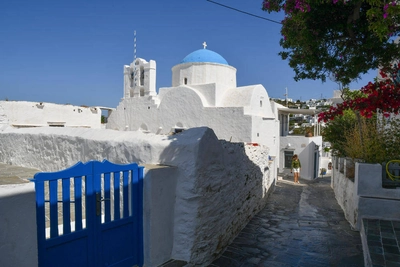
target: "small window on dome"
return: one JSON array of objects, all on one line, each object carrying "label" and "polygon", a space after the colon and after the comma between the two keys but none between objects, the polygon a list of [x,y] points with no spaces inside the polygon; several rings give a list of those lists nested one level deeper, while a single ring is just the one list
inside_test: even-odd
[{"label": "small window on dome", "polygon": [[260,100],[260,107],[262,107],[262,100]]},{"label": "small window on dome", "polygon": [[184,78],[184,83],[186,86],[187,82],[187,78]]}]

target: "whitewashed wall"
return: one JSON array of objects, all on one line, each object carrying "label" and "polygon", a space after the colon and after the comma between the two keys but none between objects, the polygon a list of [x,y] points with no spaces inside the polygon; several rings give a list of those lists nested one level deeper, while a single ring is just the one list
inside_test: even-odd
[{"label": "whitewashed wall", "polygon": [[357,205],[358,207],[358,199],[354,179],[347,178],[345,172],[346,168],[343,168],[343,172],[340,172],[341,168],[340,164],[344,164],[344,159],[339,163],[339,158],[334,158],[333,162],[333,166],[331,180],[331,187],[333,188],[337,202],[341,207],[344,212],[346,220],[350,223],[353,228],[356,228],[358,216]]},{"label": "whitewashed wall", "polygon": [[330,176],[332,174],[332,170],[329,170],[328,166],[330,162],[331,163],[333,164],[332,159],[332,157],[320,157],[320,161],[319,172],[320,173],[322,168],[325,168],[327,171],[326,175]]},{"label": "whitewashed wall", "polygon": [[187,78],[188,85],[209,84],[213,83],[218,84],[218,90],[213,98],[216,104],[221,101],[223,95],[227,89],[236,88],[236,69],[232,66],[213,63],[190,62],[190,63],[179,64],[174,66],[172,69],[172,86],[175,87],[182,85],[184,85],[184,79]]},{"label": "whitewashed wall", "polygon": [[[344,166],[346,159],[335,159],[332,184],[337,199],[339,203],[344,211],[346,218],[355,229],[360,230],[362,219],[366,218],[390,220],[400,220],[400,213],[398,208],[398,204],[400,200],[400,188],[390,189],[382,188],[382,166],[378,164],[355,163],[355,175],[354,184],[346,175],[346,168],[342,168],[344,173],[340,172],[342,163]],[[337,165],[335,161],[339,161]]]},{"label": "whitewashed wall", "polygon": [[278,138],[279,130],[277,121],[272,111],[268,95],[264,87],[260,85],[255,85],[228,90],[225,100],[221,107],[209,106],[211,96],[200,93],[200,85],[195,89],[184,86],[168,88],[161,88],[158,97],[150,97],[132,98],[122,100],[117,108],[108,119],[107,128],[115,130],[129,130],[133,131],[140,130],[156,133],[167,134],[174,128],[189,128],[206,126],[212,128],[219,139],[230,140],[236,142],[256,142],[264,145],[269,144],[275,153],[275,147],[280,143],[271,141]]},{"label": "whitewashed wall", "polygon": [[[284,150],[290,150],[295,152],[293,153],[298,155],[302,166],[300,176],[301,178],[309,180],[315,178],[313,177],[314,169],[314,158],[315,146],[319,146],[318,150],[320,155],[322,144],[322,136],[312,137],[294,136],[290,136],[280,137],[280,163],[279,167],[280,171],[284,170]],[[318,160],[317,165],[320,166],[319,158]],[[320,175],[318,171],[317,176]],[[290,144],[290,147],[287,145]],[[319,172],[319,166],[318,169]]]},{"label": "whitewashed wall", "polygon": [[49,126],[50,124],[63,125],[66,127],[84,127],[97,129],[101,128],[101,110],[97,107],[90,107],[74,106],[66,104],[64,105],[50,103],[40,102],[12,101],[0,101],[0,117],[3,117],[2,122],[6,118],[9,124],[18,127],[38,127]]},{"label": "whitewashed wall", "polygon": [[[274,163],[268,160],[268,149],[264,147],[219,141],[211,129],[203,127],[188,130],[173,136],[163,136],[138,132],[87,129],[59,128],[8,129],[0,131],[0,162],[36,168],[46,171],[56,171],[70,166],[78,161],[101,160],[105,158],[116,163],[138,162],[140,164],[162,164],[177,167],[173,177],[167,181],[161,181],[165,183],[167,201],[151,197],[153,203],[165,203],[173,207],[170,214],[161,213],[160,205],[156,208],[145,208],[146,218],[152,223],[145,231],[147,243],[145,247],[147,260],[156,260],[149,266],[155,266],[168,257],[186,261],[193,265],[206,266],[227,246],[254,215],[265,205],[268,195],[276,180],[276,173],[270,170]],[[169,233],[173,233],[173,240],[165,232],[161,239],[155,234],[157,227],[161,227]],[[147,185],[145,179],[145,187],[154,192],[160,192],[160,184]],[[151,240],[163,240],[157,246]],[[175,197],[174,201],[170,199],[172,193]],[[153,215],[146,213],[154,209]],[[170,222],[161,225],[160,221]],[[158,179],[149,179],[154,182]]]}]

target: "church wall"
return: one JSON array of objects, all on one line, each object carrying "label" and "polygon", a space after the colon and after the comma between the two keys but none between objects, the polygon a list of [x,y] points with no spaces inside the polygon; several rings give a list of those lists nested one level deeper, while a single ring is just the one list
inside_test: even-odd
[{"label": "church wall", "polygon": [[230,89],[226,91],[222,102],[218,104],[223,107],[244,107],[244,113],[247,115],[252,115],[259,116],[267,118],[274,118],[274,114],[269,100],[269,97],[265,89],[262,85],[252,85],[248,86]]},{"label": "church wall", "polygon": [[215,94],[219,87],[217,84],[213,83],[209,84],[195,85],[190,85],[190,88],[192,88],[201,94],[206,100],[205,107],[212,107],[216,106],[215,99]]},{"label": "church wall", "polygon": [[194,127],[205,126],[205,125],[201,123],[203,120],[203,103],[205,100],[201,98],[196,92],[188,88],[184,87],[170,88],[167,93],[163,95],[159,108],[158,113],[159,123],[163,128],[163,133],[169,133],[173,127],[177,127],[190,128]]},{"label": "church wall", "polygon": [[125,109],[125,100],[122,100],[114,111],[112,111],[107,120],[106,129],[117,130],[121,131],[125,130],[125,124],[126,126],[124,107]]},{"label": "church wall", "polygon": [[0,101],[0,106],[2,106],[3,117],[7,117],[9,124],[18,127],[47,127],[51,125],[69,127],[80,127],[93,128],[97,129],[101,128],[101,110],[97,107],[91,107],[75,106],[66,104],[64,105],[42,102],[10,101]]},{"label": "church wall", "polygon": [[[123,131],[135,131],[140,130],[149,131],[155,133],[160,125],[158,122],[158,114],[157,105],[148,97],[143,97],[139,98],[131,98],[122,100],[116,110],[112,112],[108,119],[106,127],[108,129]],[[145,125],[147,127],[142,127]]]},{"label": "church wall", "polygon": [[219,89],[216,93],[215,100],[216,104],[220,101],[226,89],[236,88],[236,69],[231,66],[213,63],[196,63],[192,62],[190,63],[180,64],[173,67],[172,70],[172,86],[175,87],[184,84],[185,78],[187,78],[187,85],[207,84],[211,83],[215,83],[219,85]]},{"label": "church wall", "polygon": [[261,85],[256,85],[251,95],[251,99],[249,107],[249,114],[251,111],[251,114],[260,116],[268,118],[274,118],[274,116],[270,103],[268,94],[265,88]]},{"label": "church wall", "polygon": [[130,131],[138,131],[136,130],[149,131],[155,133],[159,126],[158,121],[157,112],[157,105],[155,105],[151,99],[133,98],[125,101],[124,112],[125,122],[126,120],[125,130]]},{"label": "church wall", "polygon": [[224,139],[228,141],[237,142],[250,142],[252,137],[251,131],[252,124],[252,120],[251,116],[243,115],[243,108],[238,107],[226,108],[222,108],[219,107],[215,108],[205,108],[203,112],[203,119],[202,123],[206,126],[212,128],[219,139]]}]

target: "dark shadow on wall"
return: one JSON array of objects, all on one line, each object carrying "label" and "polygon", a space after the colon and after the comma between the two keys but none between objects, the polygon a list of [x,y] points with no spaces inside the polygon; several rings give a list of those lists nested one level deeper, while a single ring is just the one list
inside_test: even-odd
[{"label": "dark shadow on wall", "polygon": [[[265,206],[268,195],[267,190],[263,186],[263,177],[269,175],[268,162],[268,153],[265,153],[265,166],[260,166],[251,161],[246,153],[245,143],[233,143],[223,140],[218,140],[211,128],[202,127],[190,129],[169,137],[173,142],[160,154],[160,164],[177,166],[178,170],[175,211],[174,242],[174,251],[172,256],[179,260],[188,260],[179,256],[191,254],[189,262],[195,264],[209,263],[219,256],[251,219],[255,215]],[[263,149],[260,147],[250,147],[249,150]],[[273,177],[268,183],[274,185]]]}]

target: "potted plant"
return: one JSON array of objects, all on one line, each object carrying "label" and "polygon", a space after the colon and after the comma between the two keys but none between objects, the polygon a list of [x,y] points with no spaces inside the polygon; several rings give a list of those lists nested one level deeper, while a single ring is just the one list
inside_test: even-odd
[{"label": "potted plant", "polygon": [[326,168],[322,168],[320,169],[321,173],[319,173],[323,176],[324,174],[325,176],[327,171]]}]

